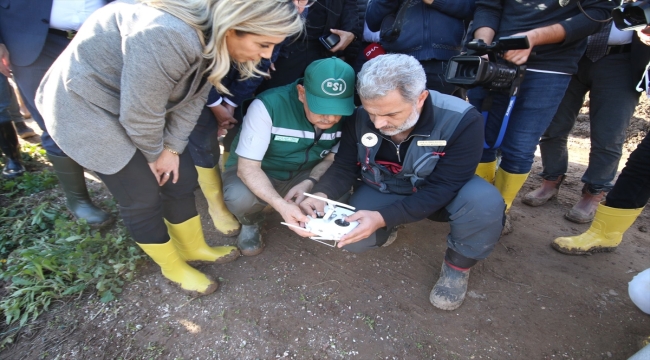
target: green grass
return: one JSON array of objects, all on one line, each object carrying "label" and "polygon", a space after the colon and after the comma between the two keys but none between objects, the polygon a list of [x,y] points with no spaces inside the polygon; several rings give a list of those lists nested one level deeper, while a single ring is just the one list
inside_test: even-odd
[{"label": "green grass", "polygon": [[[100,231],[89,226],[84,220],[76,221],[70,219],[63,200],[43,191],[57,186],[56,175],[46,170],[30,172],[14,180],[0,179],[0,272],[0,277],[6,284],[7,293],[0,301],[0,309],[8,325],[16,324],[14,330],[35,319],[55,301],[70,296],[78,295],[87,290],[95,291],[102,302],[110,302],[121,292],[124,282],[133,278],[137,262],[145,256],[131,239],[120,221],[109,231]],[[39,146],[23,146],[23,159],[27,163],[44,161],[43,153]],[[12,341],[11,336],[0,340],[0,346]],[[112,211],[116,214],[115,203],[106,202]]]}]

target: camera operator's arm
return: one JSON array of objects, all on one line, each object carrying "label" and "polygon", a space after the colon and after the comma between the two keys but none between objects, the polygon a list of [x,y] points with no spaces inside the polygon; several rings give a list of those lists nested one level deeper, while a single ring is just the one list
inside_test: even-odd
[{"label": "camera operator's arm", "polygon": [[515,36],[519,35],[523,35],[527,36],[530,45],[528,49],[509,50],[504,55],[504,59],[518,65],[521,65],[526,63],[534,46],[540,45],[560,43],[560,42],[564,41],[566,34],[564,27],[559,24],[555,24],[548,26],[534,29],[521,33],[515,34]]},{"label": "camera operator's arm", "polygon": [[474,39],[479,39],[483,40],[486,44],[491,44],[493,40],[495,35],[495,31],[491,28],[487,27],[482,27],[477,29],[474,33]]},{"label": "camera operator's arm", "polygon": [[473,29],[476,29],[473,34],[475,39],[481,39],[487,44],[491,44],[494,39],[495,34],[500,25],[503,8],[502,0],[476,0],[476,9],[474,13],[473,26],[472,24]]}]

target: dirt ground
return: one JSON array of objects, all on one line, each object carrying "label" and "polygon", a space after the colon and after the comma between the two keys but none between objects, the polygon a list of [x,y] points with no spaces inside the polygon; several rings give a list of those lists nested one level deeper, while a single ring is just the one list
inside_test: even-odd
[{"label": "dirt ground", "polygon": [[[265,236],[267,248],[257,257],[243,257],[229,264],[204,266],[199,269],[220,279],[221,289],[211,295],[191,300],[167,282],[152,261],[142,265],[138,276],[116,301],[103,305],[93,294],[61,304],[22,331],[15,344],[0,353],[1,359],[337,359],[626,359],[638,350],[641,339],[650,335],[650,318],[635,307],[627,295],[627,284],[635,274],[650,266],[650,210],[646,209],[626,234],[621,245],[613,253],[574,257],[560,254],[548,246],[555,237],[583,233],[589,226],[570,223],[562,215],[579,199],[588,151],[588,117],[582,116],[571,139],[571,168],[558,198],[536,209],[515,201],[513,208],[514,232],[502,238],[493,254],[472,269],[468,295],[462,307],[454,311],[437,310],[428,302],[428,295],[441,270],[448,224],[423,221],[405,226],[394,245],[357,256],[298,236],[280,224],[279,214],[269,212]],[[650,106],[646,100],[639,107],[629,131],[625,158],[648,131]],[[232,244],[234,239],[217,236],[209,219],[205,200],[197,192],[197,201],[208,241],[213,244]],[[531,175],[519,195],[532,190],[540,180]],[[541,171],[537,159],[532,173]]]}]

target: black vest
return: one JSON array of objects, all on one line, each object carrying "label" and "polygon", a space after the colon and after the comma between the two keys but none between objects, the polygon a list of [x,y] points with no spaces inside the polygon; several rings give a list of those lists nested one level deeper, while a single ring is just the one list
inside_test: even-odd
[{"label": "black vest", "polygon": [[[361,168],[361,177],[365,183],[381,192],[408,195],[414,193],[424,183],[424,179],[433,171],[440,157],[444,155],[445,145],[454,132],[460,121],[473,106],[459,98],[430,91],[430,96],[433,107],[433,119],[425,119],[421,117],[418,121],[431,121],[435,124],[429,135],[409,135],[414,138],[408,149],[400,172],[394,174],[384,166],[376,163],[375,157],[384,139],[379,131],[375,128],[366,111],[361,108],[357,113],[356,126],[358,158]],[[370,139],[378,139],[374,145],[367,146],[363,143],[372,144],[364,136]]]}]

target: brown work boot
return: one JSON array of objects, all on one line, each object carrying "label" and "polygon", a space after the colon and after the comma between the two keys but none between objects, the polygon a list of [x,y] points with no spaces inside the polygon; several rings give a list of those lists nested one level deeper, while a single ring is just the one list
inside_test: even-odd
[{"label": "brown work boot", "polygon": [[565,214],[565,218],[570,221],[581,224],[584,223],[588,223],[592,221],[596,212],[598,205],[602,200],[605,195],[605,191],[590,191],[589,185],[585,184],[582,190],[582,197],[579,202],[575,204],[569,212]]},{"label": "brown work boot", "polygon": [[557,179],[553,181],[544,179],[540,187],[533,191],[528,193],[523,197],[522,202],[527,205],[535,207],[543,205],[558,194],[560,186],[565,178],[565,175],[560,175]]}]

